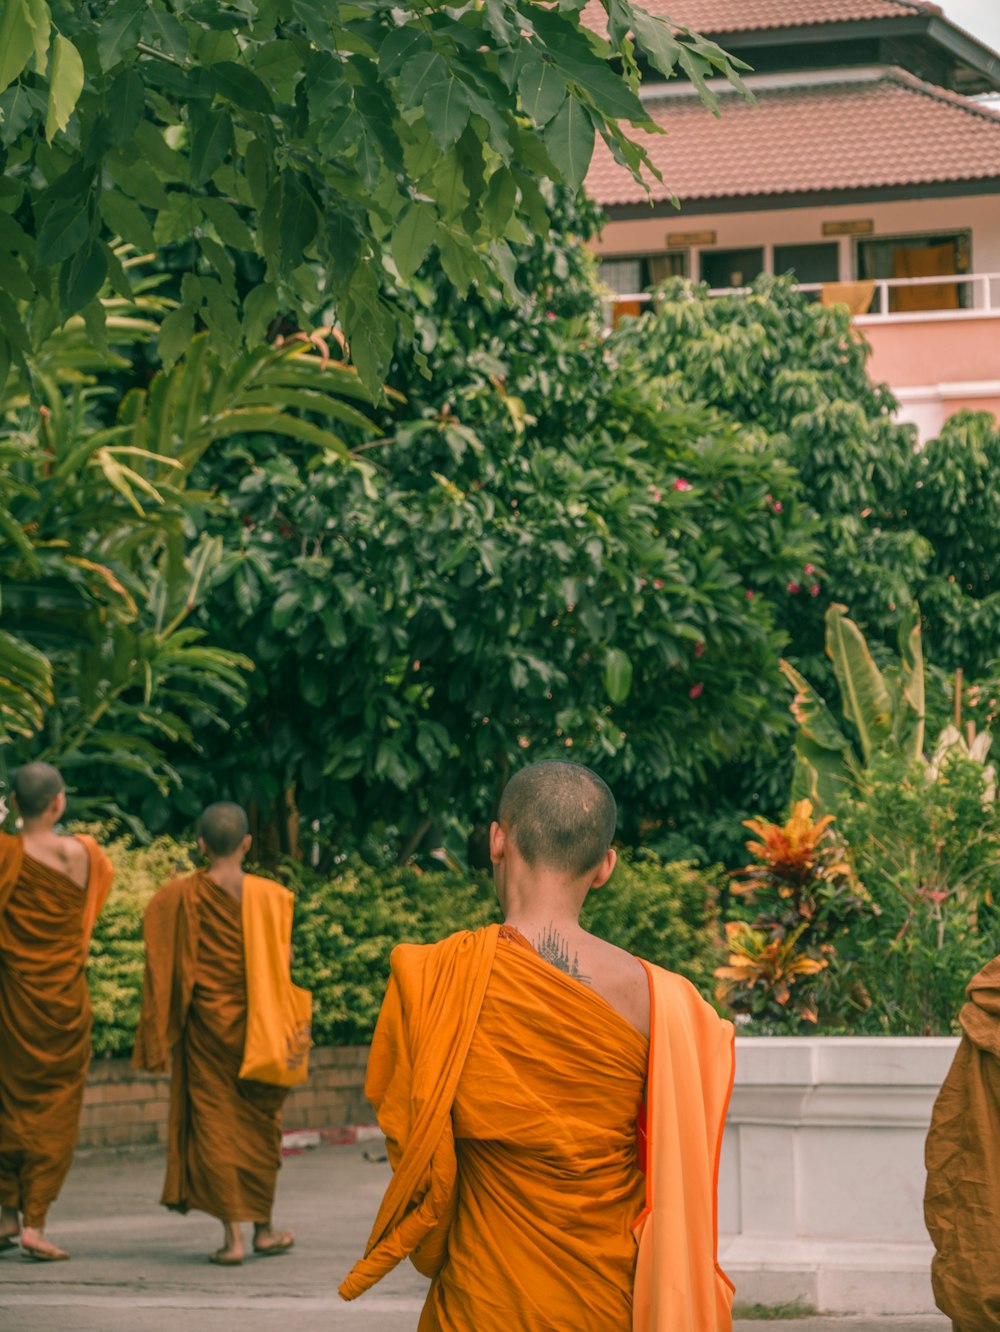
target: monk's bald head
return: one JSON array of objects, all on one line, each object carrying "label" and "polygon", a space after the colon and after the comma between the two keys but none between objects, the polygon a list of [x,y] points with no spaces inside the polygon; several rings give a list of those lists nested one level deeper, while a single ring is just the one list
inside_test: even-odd
[{"label": "monk's bald head", "polygon": [[36,761],[24,765],[16,770],[13,776],[13,790],[21,816],[28,820],[37,818],[46,812],[55,798],[65,791],[64,782],[58,769],[48,763]]},{"label": "monk's bald head", "polygon": [[238,804],[227,802],[218,802],[210,805],[202,813],[199,824],[199,836],[211,856],[226,857],[236,854],[250,830],[245,811]]},{"label": "monk's bald head", "polygon": [[601,778],[583,765],[557,761],[545,761],[523,768],[507,783],[501,798],[497,821],[508,830],[523,860],[533,868],[548,867],[578,878],[598,866],[608,852],[616,830],[617,808],[611,791]]}]

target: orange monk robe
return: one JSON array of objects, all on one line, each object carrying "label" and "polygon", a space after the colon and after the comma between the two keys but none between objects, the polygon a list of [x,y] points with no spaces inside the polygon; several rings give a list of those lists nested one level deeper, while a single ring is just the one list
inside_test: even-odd
[{"label": "orange monk robe", "polygon": [[143,1003],[132,1062],[154,1073],[171,1068],[167,1171],[161,1203],[181,1213],[196,1208],[226,1222],[269,1220],[281,1161],[281,1109],[288,1090],[239,1078],[246,1033],[247,1007],[241,905],[201,871],[168,882],[151,900],[144,919],[146,962]]},{"label": "orange monk robe", "polygon": [[967,988],[968,1001],[961,1010],[962,1041],[936,1101],[926,1148],[925,1220],[937,1253],[931,1266],[935,1302],[961,1332],[995,1332],[1000,1326],[1000,956],[984,966]]},{"label": "orange monk robe", "polygon": [[[626,1332],[634,1326],[633,1293],[638,1255],[635,1228],[641,1225],[652,1243],[647,1184],[639,1168],[636,1123],[648,1070],[648,1043],[594,991],[552,968],[514,931],[493,927],[453,936],[432,947],[403,946],[392,953],[392,975],[372,1047],[367,1088],[386,1136],[394,1173],[365,1252],[339,1290],[349,1300],[371,1286],[405,1255],[432,1281],[419,1332]],[[710,1234],[698,1275],[714,1308],[718,1280]],[[720,1321],[636,1323],[636,1327],[721,1332],[728,1325]],[[687,1256],[677,1277],[675,1306],[689,1314]],[[717,1108],[713,1133],[720,1134],[724,1103]],[[676,1072],[690,1072],[678,1050]],[[705,1189],[713,1184],[710,1164]]]},{"label": "orange monk robe", "polygon": [[85,973],[90,934],[109,891],[114,869],[92,837],[79,836],[89,856],[88,882],[84,889],[58,870],[25,855],[22,838],[0,833],[0,1205],[19,1209],[27,1226],[41,1228],[69,1170],[77,1138],[86,1076],[91,1054],[92,1011]]}]

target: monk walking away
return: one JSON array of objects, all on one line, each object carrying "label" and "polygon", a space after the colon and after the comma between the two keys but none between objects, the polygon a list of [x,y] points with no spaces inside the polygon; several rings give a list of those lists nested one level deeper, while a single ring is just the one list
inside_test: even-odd
[{"label": "monk walking away", "polygon": [[[272,1227],[272,1213],[281,1153],[281,1110],[290,1084],[303,1074],[309,1034],[307,1015],[293,1031],[274,1026],[280,999],[295,991],[289,978],[292,895],[278,883],[244,873],[243,861],[251,846],[246,815],[237,804],[215,803],[201,815],[198,844],[208,867],[175,879],[156,891],[144,918],[146,961],[142,1007],[133,1063],[153,1073],[171,1068],[167,1169],[161,1203],[182,1213],[196,1208],[222,1221],[224,1242],[209,1260],[223,1266],[239,1266],[244,1260],[243,1222],[253,1222],[253,1253],[260,1255],[282,1254],[293,1247],[293,1232]],[[274,1076],[266,1063],[250,1068],[250,1047],[260,1045],[259,1031],[275,1028],[279,1045]]]},{"label": "monk walking away", "polygon": [[547,761],[523,769],[507,784],[491,834],[491,856],[504,925],[454,935],[432,946],[398,946],[371,1053],[366,1088],[386,1137],[394,1174],[377,1215],[367,1249],[339,1289],[345,1300],[361,1295],[406,1256],[431,1280],[419,1332],[730,1332],[733,1289],[716,1258],[716,1182],[722,1130],[733,1077],[733,1031],[686,981],[583,931],[578,920],[586,896],[606,883],[615,868],[616,803],[603,781],[582,765]]},{"label": "monk walking away", "polygon": [[961,1042],[935,1104],[926,1149],[925,1220],[936,1251],[932,1266],[933,1291],[938,1307],[952,1319],[956,1332],[998,1332],[1000,1328],[1000,955],[975,975],[967,988],[967,1002],[960,1011]]},{"label": "monk walking away", "polygon": [[113,879],[112,864],[92,837],[61,834],[56,829],[66,809],[65,785],[56,767],[34,761],[17,770],[13,779],[14,799],[21,818],[21,835],[0,834],[0,1252],[19,1245],[24,1256],[45,1261],[66,1260],[71,1255],[51,1242],[45,1234],[47,1214],[60,1191],[72,1162],[91,1051],[92,1012],[85,971],[90,936]]}]

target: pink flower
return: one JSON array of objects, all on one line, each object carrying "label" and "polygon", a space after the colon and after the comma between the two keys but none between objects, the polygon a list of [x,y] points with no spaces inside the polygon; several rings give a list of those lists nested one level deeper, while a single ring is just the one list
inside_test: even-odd
[{"label": "pink flower", "polygon": [[781,513],[783,510],[783,506],[781,501],[774,501],[773,505],[773,509],[775,513]]},{"label": "pink flower", "polygon": [[816,571],[812,563],[804,565],[804,571],[807,575],[812,574]]},{"label": "pink flower", "polygon": [[819,584],[812,584],[809,589],[811,595],[814,597],[819,596],[821,589]]},{"label": "pink flower", "polygon": [[676,491],[687,491],[692,489],[692,483],[683,478],[677,478],[673,484],[673,489]]},{"label": "pink flower", "polygon": [[701,694],[704,687],[703,682],[699,682],[693,685],[689,691],[689,697],[692,699],[697,699]]},{"label": "pink flower", "polygon": [[754,596],[754,591],[751,589],[745,589],[745,595],[746,599],[751,600]]},{"label": "pink flower", "polygon": [[703,656],[705,646],[704,642],[700,641],[696,643],[694,651],[697,659]]},{"label": "pink flower", "polygon": [[787,585],[787,591],[793,595],[798,594],[801,589],[799,584],[790,581]]},{"label": "pink flower", "polygon": [[664,582],[660,579],[653,579],[653,585],[654,589],[658,591],[664,587]]}]

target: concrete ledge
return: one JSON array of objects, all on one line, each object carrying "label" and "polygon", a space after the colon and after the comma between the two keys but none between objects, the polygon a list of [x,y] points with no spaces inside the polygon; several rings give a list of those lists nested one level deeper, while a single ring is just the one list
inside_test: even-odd
[{"label": "concrete ledge", "polygon": [[737,1075],[724,1143],[720,1190],[720,1259],[737,1286],[740,1301],[773,1304],[801,1301],[828,1313],[919,1314],[934,1312],[929,1273],[932,1251],[922,1221],[923,1147],[933,1103],[958,1044],[954,1038],[747,1038],[737,1040]]}]

